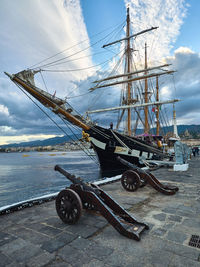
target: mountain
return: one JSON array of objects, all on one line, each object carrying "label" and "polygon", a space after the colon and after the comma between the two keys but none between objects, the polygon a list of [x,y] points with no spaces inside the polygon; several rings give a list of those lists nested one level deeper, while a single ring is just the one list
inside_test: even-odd
[{"label": "mountain", "polygon": [[[200,125],[177,125],[178,133],[181,136],[183,136],[186,130],[187,131],[193,136],[194,134],[195,136],[199,134],[200,134]],[[162,129],[164,133],[171,132],[173,132],[173,126],[169,126],[167,127],[163,127]],[[136,134],[141,134],[143,133],[143,129],[137,129]],[[152,133],[156,132],[156,130],[154,127],[152,130]]]},{"label": "mountain", "polygon": [[[0,146],[1,148],[18,147],[30,147],[45,146],[62,144],[63,143],[72,141],[74,137],[72,136],[64,136],[60,137],[56,137],[43,140],[30,141],[30,142],[15,143],[7,145],[2,145]],[[187,131],[195,138],[199,133],[200,135],[200,125],[179,125],[177,126],[179,135],[182,137],[186,130]],[[173,127],[171,126],[167,127],[164,127],[163,130],[165,132],[173,132]],[[137,129],[137,134],[139,134],[143,133],[143,129]],[[81,134],[77,134],[77,138],[81,138]]]},{"label": "mountain", "polygon": [[[2,145],[0,146],[1,148],[18,147],[30,147],[45,146],[56,145],[60,144],[74,140],[74,136],[62,136],[60,137],[56,137],[43,140],[30,141],[28,142],[15,143],[7,145]],[[79,136],[77,133],[77,137],[80,138],[82,138],[81,137],[80,133]]]},{"label": "mountain", "polygon": [[200,134],[200,125],[178,125],[177,128],[178,126],[178,131],[181,135],[182,134],[187,130],[191,133],[195,133]]}]

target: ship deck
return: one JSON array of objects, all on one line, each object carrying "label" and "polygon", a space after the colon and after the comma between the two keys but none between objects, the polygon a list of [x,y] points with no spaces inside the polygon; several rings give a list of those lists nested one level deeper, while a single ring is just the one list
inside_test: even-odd
[{"label": "ship deck", "polygon": [[189,170],[185,172],[174,172],[170,169],[161,168],[153,172],[160,181],[179,187],[179,192],[172,196],[163,195],[152,188],[148,185],[139,189],[135,192],[128,192],[123,189],[119,181],[111,184],[102,185],[102,188],[109,194],[132,215],[141,219],[149,225],[151,228],[143,233],[139,242],[125,237],[121,235],[102,217],[85,211],[76,225],[65,225],[58,217],[55,208],[55,202],[51,201],[15,212],[0,216],[0,266],[84,266],[154,266],[200,266],[200,239],[199,242],[199,248],[190,246],[189,243],[192,235],[200,236],[200,174],[199,167],[200,157],[194,157],[189,163]]}]

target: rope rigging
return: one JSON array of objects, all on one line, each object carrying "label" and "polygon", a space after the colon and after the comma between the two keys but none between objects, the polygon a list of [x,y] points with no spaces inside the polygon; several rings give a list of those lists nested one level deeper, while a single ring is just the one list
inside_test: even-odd
[{"label": "rope rigging", "polygon": [[[96,73],[98,71],[97,67],[101,66],[102,67],[106,66],[106,63],[110,62],[121,55],[121,50],[118,54],[117,52],[106,49],[105,48],[106,52],[110,52],[114,53],[114,56],[98,64],[82,68],[72,69],[52,69],[50,68],[71,62],[86,58],[90,56],[83,56],[72,58],[93,47],[107,38],[111,35],[113,36],[117,34],[119,35],[123,28],[119,29],[122,25],[121,23],[120,25],[104,37],[99,39],[90,45],[75,52],[70,55],[65,56],[47,63],[47,61],[56,57],[71,49],[72,49],[89,40],[88,38],[83,41],[68,48],[48,58],[41,61],[37,64],[33,65],[34,68],[32,70],[40,68],[40,73],[45,87],[48,93],[48,90],[46,84],[42,75],[42,72],[71,72],[82,71],[94,68]],[[135,83],[139,86],[135,86],[135,97],[143,103],[144,103],[143,88],[141,80]],[[45,113],[48,118],[66,135],[74,141],[72,137],[68,135],[66,131],[61,127],[36,103],[20,88],[31,100],[36,105],[40,108],[41,111]],[[124,55],[127,53],[125,51],[110,73],[107,77],[111,76],[118,71],[122,63]],[[75,137],[77,137],[75,132],[71,129],[77,130],[78,127],[76,127],[73,125],[69,126],[65,119],[59,115],[60,118],[63,122],[69,129]],[[133,109],[137,117],[135,120],[138,126],[139,119],[143,124],[140,114],[142,108],[137,107]],[[152,130],[154,123],[154,116],[156,115],[149,111],[149,123],[152,127],[151,128]],[[91,126],[92,129],[103,136],[108,139],[110,137],[94,126]],[[102,95],[101,90],[93,99],[93,107]],[[150,79],[148,88],[152,88],[151,89],[155,98],[155,88],[153,84],[152,79]],[[74,98],[84,96],[89,94],[91,92],[88,92],[73,96],[69,96],[68,98]],[[137,65],[132,56],[131,61],[131,67],[133,70],[133,64],[135,69],[137,72]],[[126,110],[118,112],[118,119],[121,120]],[[164,110],[160,111],[160,122],[166,120],[163,114]],[[151,45],[150,53],[148,55],[152,52],[152,48],[155,41],[155,35]],[[130,95],[132,102],[133,94],[133,88]],[[102,52],[97,52],[93,54],[96,55],[104,53]],[[137,55],[142,63],[139,51]],[[100,83],[102,86],[102,81],[96,84],[96,88]],[[149,101],[151,101],[151,95],[149,95]],[[139,73],[135,75],[139,78]],[[121,97],[124,98],[123,91]],[[93,35],[97,36],[101,33]],[[132,48],[131,49],[133,51],[137,51]],[[123,44],[121,45],[124,50]],[[136,37],[133,39],[136,41]],[[76,111],[77,115],[79,113]],[[122,113],[120,117],[120,112]],[[124,28],[124,22],[123,25]]]},{"label": "rope rigging", "polygon": [[84,68],[77,69],[65,70],[55,70],[41,69],[41,71],[52,72],[69,72],[80,71],[89,69],[94,68],[95,68],[104,64],[112,60],[113,58],[113,57],[109,59],[100,63],[99,64]]},{"label": "rope rigging", "polygon": [[[67,60],[63,62],[55,64],[53,64],[50,66],[59,65],[65,63],[73,62],[81,59],[88,58],[88,55],[84,56],[78,58]],[[100,52],[93,53],[92,57],[93,55],[93,57],[97,55],[105,53],[105,51],[98,51]],[[110,51],[109,51],[107,52],[112,52]]]},{"label": "rope rigging", "polygon": [[[60,59],[55,60],[49,63],[43,65],[39,65],[39,64],[44,62],[64,52],[71,49],[72,48],[79,45],[89,39],[87,39],[83,41],[78,43],[79,44],[73,45],[73,46],[62,51],[44,60],[39,63],[32,66],[31,67],[30,69],[35,69],[47,67],[51,67],[51,65],[64,60],[68,58],[70,58],[74,56],[75,55],[82,53],[82,52],[87,50],[91,48],[100,42],[104,40],[114,32],[117,30],[115,29],[110,33],[109,33],[104,37],[88,46],[87,47],[82,49],[77,52],[73,53],[70,55],[64,57]],[[120,24],[117,28],[121,27],[122,24]],[[96,35],[98,35],[97,33]],[[38,67],[35,67],[36,66]],[[33,68],[34,67],[36,68]]]},{"label": "rope rigging", "polygon": [[[58,124],[52,117],[50,117],[48,113],[36,103],[37,102],[33,100],[19,85],[15,82],[14,82],[19,89],[36,105],[52,122],[56,125],[58,129],[60,129],[64,134],[65,135],[74,142],[78,140],[75,140],[60,126]],[[96,159],[97,158],[95,158],[91,156],[87,153],[86,152],[85,147],[84,147],[78,143],[77,144],[84,153],[89,157],[98,165],[98,163]],[[65,121],[65,125],[69,127],[70,131],[77,137],[75,133],[72,130],[66,123]],[[59,116],[63,121],[64,123],[64,119],[63,119]]]},{"label": "rope rigging", "polygon": [[[37,66],[42,63],[52,58],[56,57],[56,56],[61,54],[67,51],[68,50],[69,50],[76,46],[80,45],[80,44],[85,42],[89,40],[89,38],[86,38],[86,39],[80,42],[75,44],[76,45],[72,45],[72,46],[61,51],[41,61],[29,67],[28,69],[33,69],[33,67]],[[109,27],[100,32],[95,34],[91,36],[91,39],[95,37],[96,36],[97,36],[110,29],[110,28],[114,28],[113,27],[112,25],[111,27]],[[125,23],[124,22],[122,23],[117,27],[121,27],[119,26]]]},{"label": "rope rigging", "polygon": [[[120,65],[124,55],[123,54],[117,63],[116,63],[114,67],[109,74],[107,72],[102,78],[111,76],[116,72]],[[100,90],[99,92],[94,98],[94,100],[93,98],[91,102],[93,103],[88,107],[88,110],[90,110],[96,103],[98,99],[102,96],[102,92]],[[95,85],[97,86],[101,83],[100,82]],[[102,90],[105,92],[106,89]],[[120,51],[119,55],[121,53]]]}]

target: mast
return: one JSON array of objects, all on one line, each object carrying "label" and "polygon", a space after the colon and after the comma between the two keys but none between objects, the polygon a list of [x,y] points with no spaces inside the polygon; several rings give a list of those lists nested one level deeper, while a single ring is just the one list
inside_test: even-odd
[{"label": "mast", "polygon": [[[148,134],[149,132],[148,114],[148,106],[145,106],[144,110],[145,120],[145,124],[144,133]],[[148,103],[148,81],[146,77],[145,79],[145,90],[144,94],[145,98],[145,103]],[[145,42],[145,74],[147,77],[147,45]]]},{"label": "mast", "polygon": [[[127,69],[127,73],[130,73],[131,59],[130,39],[129,37],[130,33],[130,21],[129,12],[129,8],[127,8],[127,25],[126,34],[127,40],[126,57]],[[128,112],[127,125],[128,134],[130,137],[131,133],[131,110],[132,109],[128,108]],[[130,104],[131,96],[131,84],[132,83],[128,82],[127,87],[127,102],[128,106]],[[128,76],[128,80],[129,79],[132,77]]]},{"label": "mast", "polygon": [[[157,106],[156,113],[156,135],[159,136],[160,125],[159,120],[159,104],[155,105]],[[159,87],[158,80],[158,76],[156,76],[156,101],[159,102]]]},{"label": "mast", "polygon": [[[116,44],[120,42],[125,41],[126,42],[125,53],[126,58],[125,59],[125,70],[124,74],[120,74],[96,81],[93,83],[98,83],[93,87],[88,90],[93,91],[99,88],[102,88],[120,84],[126,83],[127,85],[125,93],[126,94],[125,99],[123,99],[122,105],[126,104],[127,114],[127,121],[126,129],[128,133],[129,137],[131,134],[131,109],[130,105],[138,101],[137,99],[132,99],[132,82],[138,80],[146,78],[149,78],[149,75],[144,75],[147,77],[136,77],[132,78],[132,75],[142,72],[146,71],[145,73],[147,73],[147,66],[146,65],[146,70],[141,70],[133,72],[131,72],[131,57],[132,49],[130,43],[130,39],[153,30],[157,29],[159,27],[152,27],[148,29],[142,31],[135,34],[130,35],[130,24],[129,7],[127,8],[126,29],[126,37],[107,44],[103,45],[103,48]],[[98,84],[100,83],[107,80],[122,78],[123,77],[127,77],[127,79],[106,84]],[[117,125],[117,129],[118,127],[124,114],[125,114],[125,110],[123,110],[118,121]],[[150,78],[151,77],[156,75],[155,74],[151,74]],[[152,70],[157,68],[151,68],[148,70]]]}]

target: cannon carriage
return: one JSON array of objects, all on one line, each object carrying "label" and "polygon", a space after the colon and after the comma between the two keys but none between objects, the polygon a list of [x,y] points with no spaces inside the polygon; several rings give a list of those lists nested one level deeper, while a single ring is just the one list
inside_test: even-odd
[{"label": "cannon carriage", "polygon": [[118,156],[117,160],[122,164],[129,168],[128,169],[128,170],[123,173],[121,179],[121,183],[124,189],[128,191],[134,192],[135,191],[139,188],[144,186],[148,184],[156,190],[161,193],[167,195],[174,195],[177,191],[178,193],[179,188],[174,186],[169,185],[165,185],[160,182],[150,171],[146,171],[143,169],[125,160]]},{"label": "cannon carriage", "polygon": [[60,172],[72,182],[70,186],[63,190],[59,193],[56,199],[56,210],[58,215],[63,222],[69,224],[73,224],[77,223],[80,218],[82,214],[83,209],[92,209],[96,211],[102,215],[119,233],[129,238],[139,241],[141,233],[145,230],[149,229],[148,225],[132,216],[124,209],[104,191],[97,186],[93,184],[87,184],[80,178],[78,178],[65,171],[65,170],[58,165],[55,165],[55,170]]}]

